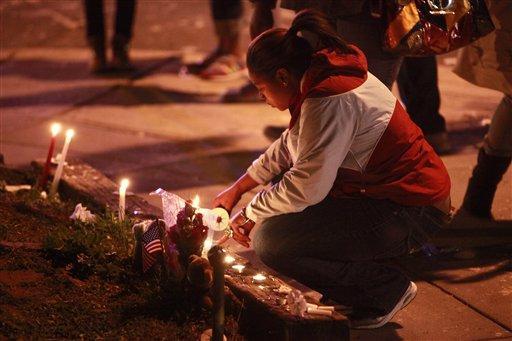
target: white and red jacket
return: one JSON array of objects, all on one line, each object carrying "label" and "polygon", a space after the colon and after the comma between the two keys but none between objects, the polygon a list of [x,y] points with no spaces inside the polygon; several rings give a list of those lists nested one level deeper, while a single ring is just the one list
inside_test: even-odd
[{"label": "white and red jacket", "polygon": [[324,49],[314,55],[311,65],[302,78],[300,92],[290,107],[291,119],[289,128],[248,168],[247,173],[260,184],[266,184],[277,175],[285,172],[281,180],[269,189],[259,192],[246,208],[246,215],[254,221],[280,214],[298,212],[323,200],[327,195],[340,196],[360,196],[379,199],[388,199],[403,205],[416,206],[429,206],[446,199],[450,194],[450,179],[442,162],[424,138],[420,129],[413,123],[400,103],[385,85],[367,71],[366,59],[361,51],[353,47],[357,54],[340,54],[331,49]]}]

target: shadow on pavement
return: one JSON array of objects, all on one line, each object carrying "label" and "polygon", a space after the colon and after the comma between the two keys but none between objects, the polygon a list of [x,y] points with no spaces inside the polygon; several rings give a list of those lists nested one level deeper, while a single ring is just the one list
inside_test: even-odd
[{"label": "shadow on pavement", "polygon": [[[463,250],[455,248],[449,248],[439,254],[429,257],[419,254],[400,260],[400,264],[414,273],[421,274],[421,277],[431,281],[441,280],[445,282],[454,284],[463,283],[473,283],[488,280],[512,271],[512,244],[506,245],[499,245]],[[457,272],[457,273],[447,271],[458,269],[472,270],[470,274]],[[477,273],[474,269],[478,269]]]},{"label": "shadow on pavement", "polygon": [[81,155],[82,159],[97,168],[103,169],[108,176],[113,177],[120,175],[139,180],[133,184],[133,190],[137,192],[147,192],[159,187],[171,190],[230,183],[237,179],[260,154],[261,150],[231,151],[224,151],[216,152],[216,150],[230,146],[238,137],[233,135],[226,137],[219,137],[154,144]]},{"label": "shadow on pavement", "polygon": [[484,137],[487,132],[489,127],[490,126],[486,125],[482,126],[471,126],[464,128],[459,128],[455,130],[448,130],[448,138],[451,145],[451,150],[443,155],[451,155],[458,154],[463,149],[467,146],[472,145],[476,147],[482,143]]},{"label": "shadow on pavement", "polygon": [[384,340],[388,341],[403,340],[403,337],[401,337],[397,334],[397,330],[404,328],[399,324],[395,322],[390,322],[380,328],[364,330],[351,329],[350,334],[351,340],[365,341],[376,340]]},{"label": "shadow on pavement", "polygon": [[163,88],[158,86],[144,85],[141,86],[133,85],[119,87],[115,96],[109,96],[98,99],[93,105],[113,105],[128,106],[151,105],[156,105],[168,103],[220,103],[221,99],[221,95],[213,93],[209,94],[201,94]]},{"label": "shadow on pavement", "polygon": [[188,158],[181,160],[145,168],[143,167],[129,171],[127,176],[136,175],[138,179],[145,179],[137,184],[136,191],[150,191],[160,187],[166,188],[168,190],[175,190],[189,188],[231,183],[241,176],[254,159],[260,155],[261,151],[238,151]]},{"label": "shadow on pavement", "polygon": [[75,60],[71,59],[65,60],[55,60],[39,58],[37,59],[15,59],[7,62],[1,66],[2,77],[15,76],[22,76],[29,79],[52,80],[66,81],[99,78],[127,78],[136,77],[138,73],[143,72],[148,69],[166,64],[166,73],[178,73],[181,66],[179,57],[175,56],[170,57],[146,58],[132,58],[132,62],[135,67],[134,71],[130,73],[109,72],[104,74],[94,75],[89,72],[89,60]]},{"label": "shadow on pavement", "polygon": [[[166,89],[155,86],[141,86],[121,85],[116,88],[114,92],[109,92],[109,96],[101,96],[86,104],[89,106],[96,106],[111,105],[127,107],[145,105],[158,105],[168,103],[220,103],[221,94],[198,94]],[[62,104],[74,104],[77,96],[83,95],[85,93],[97,93],[105,90],[109,85],[94,85],[92,86],[81,86],[65,89],[57,89],[28,95],[4,97],[0,98],[0,107],[22,107],[38,105],[39,106]]]}]

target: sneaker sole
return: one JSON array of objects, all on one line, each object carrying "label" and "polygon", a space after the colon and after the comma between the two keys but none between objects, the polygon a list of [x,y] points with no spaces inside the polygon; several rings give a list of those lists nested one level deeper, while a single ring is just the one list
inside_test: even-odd
[{"label": "sneaker sole", "polygon": [[397,304],[395,305],[394,309],[383,318],[383,320],[376,324],[371,325],[359,326],[353,327],[353,329],[374,329],[379,328],[383,326],[391,320],[397,312],[404,308],[415,298],[417,291],[417,287],[415,283],[411,281],[408,288]]}]

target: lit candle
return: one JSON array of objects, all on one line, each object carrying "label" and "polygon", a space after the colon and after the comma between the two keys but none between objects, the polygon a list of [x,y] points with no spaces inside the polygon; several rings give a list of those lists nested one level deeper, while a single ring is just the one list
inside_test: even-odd
[{"label": "lit candle", "polygon": [[193,200],[192,202],[192,206],[197,209],[198,207],[199,209],[199,197],[196,193],[196,195]]},{"label": "lit candle", "polygon": [[126,190],[129,185],[129,180],[127,179],[122,179],[120,183],[119,192],[119,214],[118,212],[119,221],[124,221],[125,217],[125,206]]},{"label": "lit candle", "polygon": [[226,264],[230,264],[234,263],[235,259],[234,257],[230,255],[226,255],[224,259],[224,261]]},{"label": "lit candle", "polygon": [[55,123],[51,125],[51,133],[52,135],[48,151],[46,162],[38,182],[38,187],[42,188],[43,190],[46,186],[47,180],[50,168],[51,160],[53,156],[54,150],[55,149],[56,137],[59,133],[61,130],[61,126],[59,123]]},{"label": "lit candle", "polygon": [[208,251],[210,250],[213,244],[212,236],[211,238],[210,235],[211,229],[208,229],[208,232],[207,237],[203,245],[202,257],[206,258],[207,256]]},{"label": "lit candle", "polygon": [[253,280],[257,282],[261,282],[265,280],[266,280],[266,276],[260,273],[257,274],[253,276]]},{"label": "lit candle", "polygon": [[236,270],[240,273],[242,273],[242,272],[245,267],[244,265],[240,264],[236,264],[231,267]]},{"label": "lit candle", "polygon": [[75,134],[73,129],[68,129],[66,132],[66,137],[64,145],[61,153],[61,157],[50,189],[50,196],[54,196],[57,192],[58,187],[63,170],[64,165],[70,142],[74,135]]}]

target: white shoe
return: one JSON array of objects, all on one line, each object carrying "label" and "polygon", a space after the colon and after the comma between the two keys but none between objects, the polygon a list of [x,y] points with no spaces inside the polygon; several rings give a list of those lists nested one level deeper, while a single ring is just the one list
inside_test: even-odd
[{"label": "white shoe", "polygon": [[414,282],[411,281],[407,289],[403,295],[393,309],[387,314],[379,317],[373,318],[354,320],[350,320],[351,326],[349,327],[356,329],[373,329],[381,327],[391,320],[397,312],[405,307],[415,298],[417,291],[417,287]]}]

